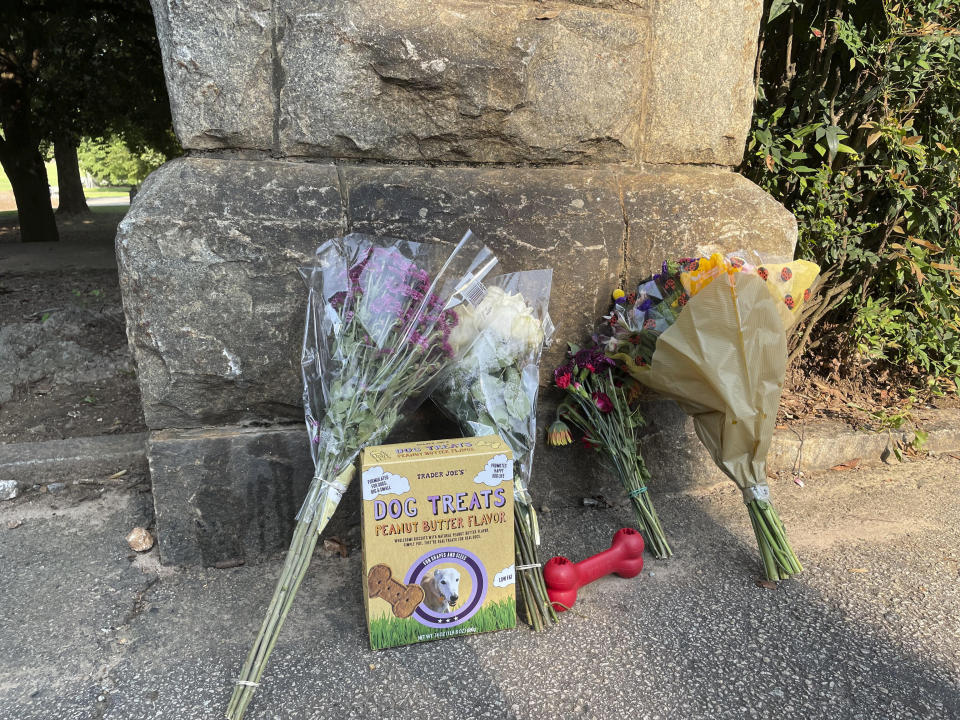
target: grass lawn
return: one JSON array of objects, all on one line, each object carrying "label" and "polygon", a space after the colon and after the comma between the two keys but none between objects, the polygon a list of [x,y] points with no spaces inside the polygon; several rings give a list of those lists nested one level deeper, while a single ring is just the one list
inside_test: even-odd
[{"label": "grass lawn", "polygon": [[100,187],[85,189],[84,193],[87,198],[124,197],[128,197],[130,186],[123,185],[123,186]]},{"label": "grass lawn", "polygon": [[[128,195],[130,187],[125,185],[124,186],[106,187],[97,187],[84,190],[85,196],[89,198],[123,197]],[[58,177],[55,161],[46,162],[48,181],[51,187],[56,187],[58,184]],[[9,180],[0,167],[0,192],[13,190]]]}]

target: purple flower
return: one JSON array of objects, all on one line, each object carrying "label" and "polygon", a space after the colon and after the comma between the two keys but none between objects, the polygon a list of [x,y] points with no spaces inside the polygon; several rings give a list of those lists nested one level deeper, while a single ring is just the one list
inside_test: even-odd
[{"label": "purple flower", "polygon": [[654,275],[654,280],[660,280],[661,278],[669,275],[668,266],[667,262],[663,260],[662,265],[661,272]]},{"label": "purple flower", "polygon": [[360,261],[349,269],[348,274],[349,280],[353,283],[357,283],[359,279],[370,260],[372,251],[368,251],[365,257]]},{"label": "purple flower", "polygon": [[411,298],[414,302],[418,302],[423,301],[424,297],[423,293],[416,289],[408,285],[403,285],[400,290],[400,292],[403,296]]},{"label": "purple flower", "polygon": [[612,367],[616,364],[599,349],[594,347],[579,350],[574,357],[574,362],[578,367],[587,369],[591,372],[597,372],[603,369],[603,367]]},{"label": "purple flower", "polygon": [[398,316],[403,312],[405,305],[396,298],[389,298],[384,300],[382,307],[383,311],[389,314]]},{"label": "purple flower", "polygon": [[641,312],[646,312],[652,307],[653,303],[651,299],[648,297],[642,301],[638,307]]},{"label": "purple flower", "polygon": [[427,272],[419,268],[415,265],[411,263],[407,269],[406,276],[414,285],[429,285],[429,276]]},{"label": "purple flower", "polygon": [[410,343],[419,347],[424,350],[430,350],[430,345],[429,338],[415,331],[411,331],[409,338]]}]

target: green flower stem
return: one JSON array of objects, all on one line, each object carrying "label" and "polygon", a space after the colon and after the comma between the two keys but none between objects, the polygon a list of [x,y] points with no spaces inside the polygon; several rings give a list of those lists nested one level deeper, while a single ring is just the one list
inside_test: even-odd
[{"label": "green flower stem", "polygon": [[802,571],[802,566],[787,537],[782,521],[773,506],[767,501],[751,500],[747,505],[767,579],[773,581],[786,579]]},{"label": "green flower stem", "polygon": [[[313,480],[307,496],[306,507],[312,507],[315,502],[318,508],[296,523],[294,535],[265,618],[237,680],[254,685],[236,683],[225,717],[231,720],[240,720],[252,699],[269,657],[277,641],[280,631],[308,568],[312,555],[320,534],[332,515],[339,501],[334,502],[330,487],[323,482],[324,473],[329,470],[325,466]],[[355,470],[352,464],[337,478],[341,483],[348,484]]]},{"label": "green flower stem", "polygon": [[[515,506],[515,575],[527,621],[536,632],[558,621],[558,616],[548,597],[534,537],[535,512],[532,507],[519,501]],[[521,566],[534,566],[522,570],[516,569]]]},{"label": "green flower stem", "polygon": [[[566,388],[569,399],[560,412],[589,437],[591,442],[605,451],[613,464],[623,487],[630,498],[637,520],[638,527],[643,534],[648,549],[657,558],[671,557],[672,553],[647,487],[650,476],[638,448],[635,427],[641,422],[636,411],[630,412],[624,392],[614,385],[612,372],[602,376],[582,371],[578,373],[579,388],[574,383]],[[601,412],[592,398],[593,392],[605,392],[612,402],[613,410],[607,413]]]},{"label": "green flower stem", "polygon": [[[241,720],[254,694],[284,622],[308,568],[317,542],[339,502],[335,492],[323,481],[340,473],[339,478],[352,478],[353,463],[362,447],[382,441],[397,422],[397,408],[406,399],[422,393],[443,364],[441,358],[434,356],[434,350],[424,353],[398,339],[394,339],[394,345],[402,349],[389,364],[392,374],[388,374],[374,361],[375,352],[361,352],[356,371],[334,396],[323,421],[320,437],[331,436],[337,451],[322,453],[322,458],[310,487],[274,593],[258,635],[248,655],[238,680],[251,684],[236,684],[227,711],[229,720]],[[354,322],[346,324],[343,337],[354,336]],[[341,400],[345,404],[341,410],[333,411]],[[369,425],[369,432],[362,431],[362,425]]]}]

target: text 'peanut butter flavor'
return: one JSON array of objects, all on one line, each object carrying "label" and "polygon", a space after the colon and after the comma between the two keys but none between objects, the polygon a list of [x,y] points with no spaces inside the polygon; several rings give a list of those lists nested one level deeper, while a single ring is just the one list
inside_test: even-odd
[{"label": "text 'peanut butter flavor'", "polygon": [[511,451],[498,435],[484,437],[410,443],[365,448],[362,459],[362,498],[364,595],[372,649],[379,649],[444,638],[515,627],[516,619],[513,526],[513,464]]}]

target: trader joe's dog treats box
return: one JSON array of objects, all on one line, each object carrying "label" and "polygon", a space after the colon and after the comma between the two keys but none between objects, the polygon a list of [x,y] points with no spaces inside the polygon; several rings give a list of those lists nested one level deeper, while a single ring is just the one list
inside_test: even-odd
[{"label": "trader joe's dog treats box", "polygon": [[372,447],[365,449],[362,461],[362,495],[364,595],[372,649],[377,649],[516,626],[514,574],[513,465],[511,449],[497,435],[484,437]]}]

